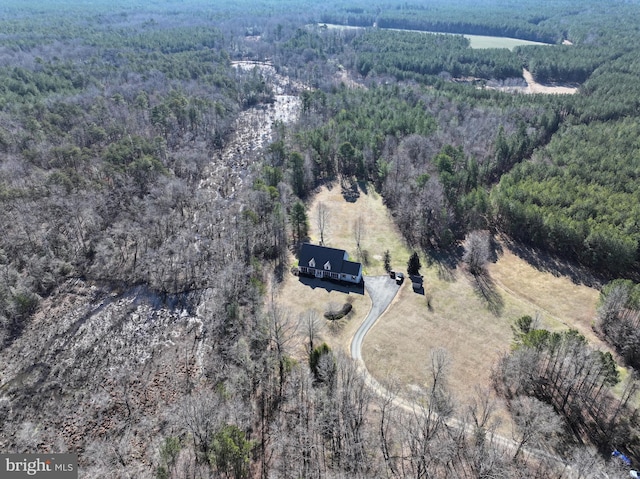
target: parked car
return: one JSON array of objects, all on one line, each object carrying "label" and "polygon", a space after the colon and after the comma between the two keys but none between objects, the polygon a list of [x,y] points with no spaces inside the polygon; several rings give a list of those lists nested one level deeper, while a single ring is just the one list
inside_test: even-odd
[{"label": "parked car", "polygon": [[404,280],[404,274],[400,272],[397,272],[395,275],[395,279],[397,284],[402,284]]}]

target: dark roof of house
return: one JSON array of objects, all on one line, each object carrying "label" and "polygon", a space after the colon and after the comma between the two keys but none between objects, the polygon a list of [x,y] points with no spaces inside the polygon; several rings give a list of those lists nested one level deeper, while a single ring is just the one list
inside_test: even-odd
[{"label": "dark roof of house", "polygon": [[342,272],[346,274],[357,276],[360,272],[361,264],[357,262],[345,261],[343,261],[342,268]]},{"label": "dark roof of house", "polygon": [[323,269],[324,264],[328,261],[332,266],[332,271],[353,275],[358,275],[361,267],[360,263],[348,261],[344,260],[346,254],[345,250],[306,243],[304,243],[301,248],[299,256],[299,265],[304,266],[308,266],[310,261],[315,260],[315,269]]},{"label": "dark roof of house", "polygon": [[314,258],[317,269],[322,269],[323,265],[328,261],[335,267],[343,262],[345,254],[344,250],[316,245],[308,243],[304,243],[301,248],[299,258],[299,265],[307,266],[310,260]]}]

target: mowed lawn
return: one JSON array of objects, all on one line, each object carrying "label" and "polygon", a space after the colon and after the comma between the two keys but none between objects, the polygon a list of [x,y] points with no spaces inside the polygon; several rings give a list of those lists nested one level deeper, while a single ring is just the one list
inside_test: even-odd
[{"label": "mowed lawn", "polygon": [[[350,339],[371,308],[371,302],[369,296],[365,294],[345,293],[335,290],[331,290],[332,282],[318,282],[326,287],[319,286],[314,288],[302,283],[297,276],[288,273],[278,288],[275,298],[276,303],[288,314],[291,321],[299,322],[308,312],[313,311],[319,316],[321,325],[316,344],[324,341],[335,349],[340,349],[348,354]],[[352,311],[347,317],[339,321],[329,321],[324,318],[324,314],[328,309],[337,310],[346,302],[350,302],[352,306]],[[304,354],[307,339],[303,321],[297,332],[298,340],[293,344],[295,358],[306,361]]]}]

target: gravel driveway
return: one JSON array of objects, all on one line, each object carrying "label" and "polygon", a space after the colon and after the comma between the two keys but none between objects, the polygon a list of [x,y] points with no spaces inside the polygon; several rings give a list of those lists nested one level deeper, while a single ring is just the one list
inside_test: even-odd
[{"label": "gravel driveway", "polygon": [[370,311],[360,327],[358,329],[355,334],[351,344],[351,355],[354,360],[362,360],[361,349],[364,338],[379,317],[387,308],[397,293],[400,287],[395,281],[388,276],[377,276],[375,277],[365,277],[365,287],[372,301],[372,306]]}]

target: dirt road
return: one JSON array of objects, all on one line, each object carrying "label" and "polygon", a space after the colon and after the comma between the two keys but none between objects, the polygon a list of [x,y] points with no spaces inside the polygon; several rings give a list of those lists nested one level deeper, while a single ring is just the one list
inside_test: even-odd
[{"label": "dirt road", "polygon": [[563,94],[575,94],[579,91],[577,87],[571,87],[559,85],[545,85],[538,83],[534,80],[533,75],[527,70],[523,68],[523,77],[527,83],[527,86],[525,92],[528,93]]}]

